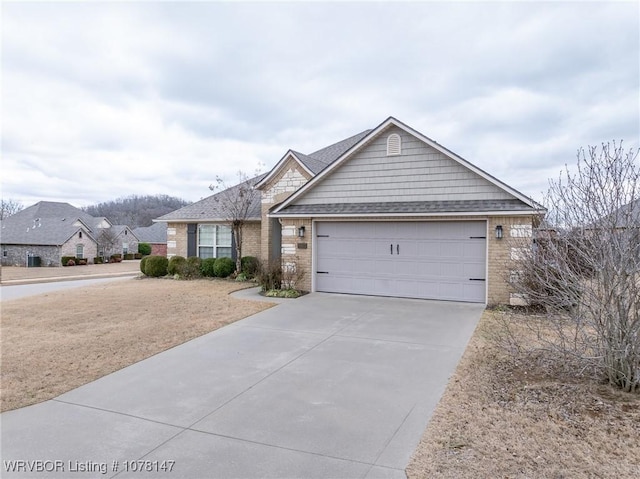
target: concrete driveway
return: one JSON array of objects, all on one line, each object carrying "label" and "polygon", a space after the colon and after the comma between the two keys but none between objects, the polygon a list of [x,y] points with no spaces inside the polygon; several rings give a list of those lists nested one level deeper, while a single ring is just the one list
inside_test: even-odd
[{"label": "concrete driveway", "polygon": [[[177,478],[405,478],[404,470],[483,310],[484,305],[315,293],[290,301],[172,349],[41,404],[2,414],[2,477],[140,477],[144,475]],[[8,473],[11,468],[24,472]]]}]

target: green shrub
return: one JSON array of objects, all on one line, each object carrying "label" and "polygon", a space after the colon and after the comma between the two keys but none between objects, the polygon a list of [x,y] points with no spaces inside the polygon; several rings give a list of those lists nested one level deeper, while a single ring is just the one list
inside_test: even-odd
[{"label": "green shrub", "polygon": [[159,277],[167,275],[168,267],[168,259],[163,256],[148,256],[145,263],[144,274],[151,277]]},{"label": "green shrub", "polygon": [[134,258],[134,257],[133,253],[128,253],[124,255],[124,259],[127,260],[133,260]]},{"label": "green shrub", "polygon": [[216,260],[216,258],[206,258],[201,261],[201,267],[200,265],[201,272],[204,277],[213,277],[215,276],[214,267]]},{"label": "green shrub", "polygon": [[73,261],[75,266],[75,257],[73,256],[62,256],[61,259],[61,264],[64,266],[69,266],[69,261]]},{"label": "green shrub", "polygon": [[241,272],[245,274],[248,278],[252,278],[258,273],[259,269],[259,261],[257,257],[251,256],[246,256],[241,258]]},{"label": "green shrub", "polygon": [[86,265],[88,264],[88,260],[84,258],[76,258],[76,264],[79,265]]},{"label": "green shrub", "polygon": [[235,268],[235,262],[230,258],[222,257],[224,258],[217,258],[214,267],[214,273],[216,277],[225,278],[229,276],[234,272]]},{"label": "green shrub", "polygon": [[182,271],[177,274],[179,274],[186,279],[194,279],[202,277],[201,268],[201,258],[197,257],[189,257],[186,261],[182,266]]},{"label": "green shrub", "polygon": [[186,262],[186,258],[182,256],[177,255],[172,257],[168,260],[168,274],[171,275],[181,274],[181,270],[183,266]]},{"label": "green shrub", "polygon": [[145,273],[145,265],[147,260],[149,256],[144,256],[141,260],[140,265],[140,269],[142,273]]},{"label": "green shrub", "polygon": [[96,264],[103,264],[103,258],[101,257],[94,257],[93,259],[93,263]]},{"label": "green shrub", "polygon": [[142,253],[134,253],[134,259],[140,259],[144,256],[143,255]]},{"label": "green shrub", "polygon": [[143,242],[138,244],[138,252],[142,255],[150,255],[152,250],[151,245],[148,243]]}]

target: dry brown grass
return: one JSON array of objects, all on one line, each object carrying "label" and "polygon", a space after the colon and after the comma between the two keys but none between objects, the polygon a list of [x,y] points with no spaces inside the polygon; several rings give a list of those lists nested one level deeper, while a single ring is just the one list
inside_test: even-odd
[{"label": "dry brown grass", "polygon": [[[499,317],[503,313],[486,311],[483,318],[443,396],[407,470],[408,478],[634,478],[640,476],[640,395],[619,392],[604,384],[596,384],[586,379],[564,376],[541,356],[510,355],[501,350],[492,339],[502,324]],[[518,334],[533,334],[528,328],[518,327]],[[514,321],[526,321],[527,317],[519,316]]]},{"label": "dry brown grass", "polygon": [[129,365],[272,306],[268,303],[243,300],[230,297],[230,292],[243,288],[243,284],[218,280],[179,281],[145,278],[120,281],[3,302],[0,327],[1,375],[1,411],[10,410],[46,400]]}]

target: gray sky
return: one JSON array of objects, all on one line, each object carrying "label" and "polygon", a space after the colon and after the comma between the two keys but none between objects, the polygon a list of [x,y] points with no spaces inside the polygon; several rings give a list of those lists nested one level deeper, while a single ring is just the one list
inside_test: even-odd
[{"label": "gray sky", "polygon": [[134,194],[166,194],[194,201],[211,194],[208,188],[218,174],[233,184],[237,170],[271,169],[289,148],[308,153],[375,126],[392,115],[534,199],[541,199],[550,178],[556,178],[565,163],[574,164],[578,147],[622,139],[627,147],[638,146],[640,133],[640,2],[480,2],[448,3],[429,2],[215,3],[2,3],[2,196],[30,205],[40,200],[65,201],[79,207]]}]

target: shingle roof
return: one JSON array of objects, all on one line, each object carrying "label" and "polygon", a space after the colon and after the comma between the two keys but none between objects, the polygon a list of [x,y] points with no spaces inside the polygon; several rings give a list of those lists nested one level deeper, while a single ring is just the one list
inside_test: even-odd
[{"label": "shingle roof", "polygon": [[91,233],[100,222],[101,218],[95,218],[81,210],[67,203],[42,201],[6,218],[0,222],[0,243],[5,244],[46,245],[62,245],[82,227],[73,224],[79,220],[86,226],[85,231]]},{"label": "shingle roof", "polygon": [[295,152],[296,156],[304,163],[307,168],[315,174],[319,173],[330,164],[336,160],[368,134],[372,130],[366,130],[360,133],[307,155]]},{"label": "shingle roof", "polygon": [[[230,188],[222,192],[219,192],[208,197],[162,216],[153,221],[165,222],[174,221],[223,221],[227,220],[223,206],[220,200],[224,195],[231,194],[236,190],[244,186],[248,185],[252,186],[262,179],[266,174],[262,174]],[[261,220],[261,199],[260,194],[256,194],[249,208],[247,220]]]},{"label": "shingle roof", "polygon": [[143,242],[157,244],[167,244],[167,223],[154,223],[153,225],[146,227],[142,227],[136,228],[132,231],[140,241]]},{"label": "shingle roof", "polygon": [[306,205],[291,205],[280,211],[277,215],[337,215],[398,214],[426,214],[492,212],[521,211],[527,211],[532,208],[516,198],[511,200],[482,200],[460,201],[433,201],[399,202],[348,203],[341,203]]}]

